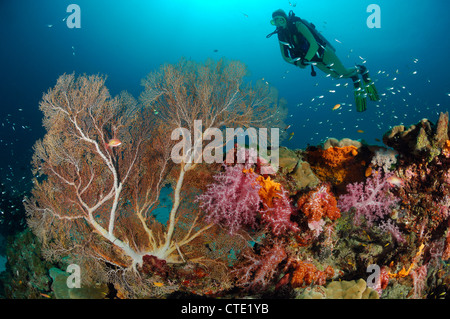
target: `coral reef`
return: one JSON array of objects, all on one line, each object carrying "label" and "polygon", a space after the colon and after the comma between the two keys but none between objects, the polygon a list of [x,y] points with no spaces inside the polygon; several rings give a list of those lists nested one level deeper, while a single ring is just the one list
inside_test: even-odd
[{"label": "coral reef", "polygon": [[[40,107],[44,114],[45,137],[36,143],[33,161],[35,178],[32,197],[25,200],[30,229],[9,239],[7,271],[3,275],[3,296],[11,298],[170,298],[174,296],[232,298],[241,297],[357,299],[370,298],[450,298],[450,147],[448,113],[441,114],[436,125],[426,119],[410,127],[396,126],[384,135],[385,147],[369,145],[363,141],[330,139],[301,151],[279,147],[279,171],[272,174],[265,169],[272,167],[266,158],[257,154],[262,145],[235,145],[226,155],[221,152],[229,141],[224,141],[211,153],[223,162],[208,163],[197,150],[210,150],[203,137],[216,127],[283,127],[277,108],[282,107],[273,90],[266,85],[244,86],[245,67],[238,62],[208,61],[203,64],[183,60],[176,65],[166,65],[143,80],[144,91],[138,101],[126,92],[117,97],[110,97],[102,77],[64,75],[43,98]],[[161,189],[171,187],[171,200],[166,223],[153,214],[159,206]],[[68,273],[63,270],[70,264],[78,264],[82,272],[81,288],[67,287]],[[177,145],[167,132],[175,132],[182,141]],[[198,129],[198,120],[203,126],[187,140],[188,131]]]},{"label": "coral reef", "polygon": [[441,113],[436,124],[434,124],[427,119],[423,119],[418,123],[407,128],[402,125],[394,127],[383,135],[383,142],[390,147],[402,154],[405,160],[409,161],[413,161],[424,158],[429,161],[441,154],[443,148],[446,142],[449,138],[448,134],[449,124],[449,117],[448,112],[444,113]]}]

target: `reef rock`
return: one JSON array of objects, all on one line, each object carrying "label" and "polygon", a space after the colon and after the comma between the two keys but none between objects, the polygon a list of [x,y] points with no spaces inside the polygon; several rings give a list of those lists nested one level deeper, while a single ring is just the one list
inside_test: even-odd
[{"label": "reef rock", "polygon": [[289,149],[285,147],[280,147],[279,152],[279,165],[281,174],[284,174],[289,182],[289,186],[287,187],[290,191],[291,195],[295,193],[299,190],[305,189],[307,188],[311,189],[317,186],[320,182],[319,178],[315,175],[310,166],[310,164],[302,159],[302,155],[298,152]]},{"label": "reef rock", "polygon": [[49,273],[53,281],[51,287],[53,292],[56,299],[104,299],[108,292],[108,288],[106,284],[94,283],[89,286],[82,285],[80,288],[69,288],[67,282],[70,274],[69,273],[55,267],[50,269]]},{"label": "reef rock", "polygon": [[436,125],[427,119],[423,119],[418,123],[407,128],[402,125],[396,126],[384,134],[383,139],[384,144],[394,149],[405,157],[407,158],[416,159],[425,158],[429,161],[441,153],[441,151],[449,137],[448,133],[449,129],[449,116],[448,112],[444,113],[441,112],[438,121]]}]

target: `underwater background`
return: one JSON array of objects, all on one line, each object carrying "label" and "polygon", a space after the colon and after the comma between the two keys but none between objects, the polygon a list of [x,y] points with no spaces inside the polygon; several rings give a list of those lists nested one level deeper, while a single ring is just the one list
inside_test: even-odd
[{"label": "underwater background", "polygon": [[[38,107],[42,94],[55,85],[57,77],[66,73],[107,75],[107,86],[113,96],[125,90],[137,98],[142,90],[141,79],[164,63],[176,63],[182,56],[196,61],[225,58],[244,62],[250,72],[248,81],[263,79],[278,89],[280,98],[286,99],[289,112],[286,122],[293,137],[281,144],[292,149],[304,148],[308,145],[317,145],[330,137],[360,139],[370,144],[380,145],[383,134],[395,125],[412,125],[424,118],[436,123],[440,112],[446,112],[450,101],[449,58],[448,54],[450,45],[448,34],[450,23],[447,13],[450,8],[448,1],[440,0],[420,1],[392,0],[265,1],[205,0],[123,1],[1,0],[0,5],[0,98],[0,149],[2,153],[0,157],[0,271],[4,270],[6,237],[25,227],[22,199],[30,191],[32,175],[30,164],[35,141],[43,137],[42,114]],[[296,15],[315,24],[316,28],[332,43],[345,66],[351,67],[358,63],[367,66],[376,85],[381,98],[380,102],[369,102],[365,112],[357,113],[354,106],[353,89],[349,79],[335,80],[317,70],[317,77],[311,77],[309,68],[299,69],[283,61],[281,57],[277,37],[265,38],[276,28],[270,24],[272,11],[280,8],[286,11],[293,10]],[[68,28],[66,20],[70,13],[65,11],[72,2],[81,7],[81,28]],[[369,28],[366,21],[370,14],[366,8],[371,4],[377,4],[381,9],[381,28]],[[342,104],[338,110],[332,110],[336,104]]]}]

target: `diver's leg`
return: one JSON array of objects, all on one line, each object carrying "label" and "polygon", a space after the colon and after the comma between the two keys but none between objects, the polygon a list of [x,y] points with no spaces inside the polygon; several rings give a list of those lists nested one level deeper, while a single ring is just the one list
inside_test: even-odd
[{"label": "diver's leg", "polygon": [[333,50],[326,48],[324,52],[323,59],[323,65],[330,70],[329,74],[335,78],[350,78],[358,74],[358,68],[355,67],[351,68],[346,68],[337,56]]},{"label": "diver's leg", "polygon": [[366,94],[363,83],[361,81],[358,76],[359,70],[360,69],[356,67],[352,68],[346,68],[342,63],[333,50],[327,48],[324,52],[323,63],[318,63],[317,67],[323,71],[338,79],[345,78],[351,78],[353,82],[354,90],[354,95],[357,112],[362,112],[366,110]]},{"label": "diver's leg", "polygon": [[351,77],[352,81],[353,81],[354,91],[354,95],[356,107],[357,112],[362,112],[366,110],[367,109],[366,104],[367,104],[366,99],[366,95],[367,95],[364,89],[364,85],[363,84],[357,75]]}]

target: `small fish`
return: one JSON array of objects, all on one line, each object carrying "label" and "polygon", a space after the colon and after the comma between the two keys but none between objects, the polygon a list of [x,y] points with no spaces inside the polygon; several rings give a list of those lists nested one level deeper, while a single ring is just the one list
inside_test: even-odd
[{"label": "small fish", "polygon": [[48,24],[47,26],[48,28],[52,28],[54,26],[52,24]]},{"label": "small fish", "polygon": [[158,282],[153,282],[153,284],[157,287],[163,287],[164,285],[164,283]]},{"label": "small fish", "polygon": [[216,53],[218,52],[218,49],[214,49],[213,52]]},{"label": "small fish", "polygon": [[40,293],[40,295],[46,298],[52,299],[50,298],[52,297],[47,294],[41,293]]},{"label": "small fish", "polygon": [[287,125],[284,130],[286,131],[287,130],[291,127],[291,125]]},{"label": "small fish", "polygon": [[404,181],[396,176],[389,176],[391,177],[387,178],[387,182],[392,186],[395,186],[400,187],[404,186]]},{"label": "small fish", "polygon": [[342,42],[337,39],[335,39],[335,41],[342,44]]},{"label": "small fish", "polygon": [[289,141],[293,138],[294,134],[294,132],[292,132],[291,131],[290,136],[288,140]]},{"label": "small fish", "polygon": [[362,130],[357,130],[358,133],[364,133],[364,131]]},{"label": "small fish", "polygon": [[117,147],[123,144],[122,143],[119,139],[111,139],[106,145],[106,146],[111,148],[113,147]]},{"label": "small fish", "polygon": [[332,109],[333,111],[339,109],[341,106],[341,104],[336,104]]},{"label": "small fish", "polygon": [[248,14],[242,12],[242,13],[246,19],[247,17],[248,19]]},{"label": "small fish", "polygon": [[381,140],[377,138],[375,138],[375,141],[380,142],[381,142]]}]

